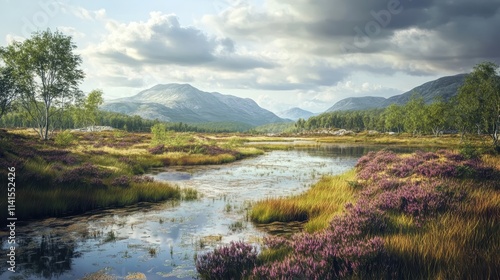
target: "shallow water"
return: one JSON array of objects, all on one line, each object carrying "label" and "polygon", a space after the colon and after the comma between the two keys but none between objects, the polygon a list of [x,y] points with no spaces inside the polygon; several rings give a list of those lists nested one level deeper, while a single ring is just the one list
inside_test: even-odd
[{"label": "shallow water", "polygon": [[[133,273],[142,273],[149,279],[193,279],[196,275],[194,260],[195,255],[212,249],[219,245],[240,240],[256,243],[266,234],[265,230],[257,228],[247,220],[248,210],[253,202],[268,197],[288,196],[303,192],[325,174],[340,174],[353,167],[359,157],[370,150],[377,150],[381,147],[358,147],[330,145],[307,149],[268,152],[264,155],[224,165],[168,168],[156,170],[149,176],[185,187],[197,189],[202,197],[196,201],[166,202],[159,204],[145,204],[119,209],[113,209],[72,217],[37,221],[22,225],[16,229],[18,245],[16,256],[16,274],[6,271],[6,254],[0,254],[1,268],[0,279],[7,279],[11,276],[23,276],[27,279],[79,279],[89,274],[98,272],[123,278]],[[289,225],[276,225],[280,233],[300,229],[300,224]],[[2,249],[5,253],[9,244],[3,236]]]}]

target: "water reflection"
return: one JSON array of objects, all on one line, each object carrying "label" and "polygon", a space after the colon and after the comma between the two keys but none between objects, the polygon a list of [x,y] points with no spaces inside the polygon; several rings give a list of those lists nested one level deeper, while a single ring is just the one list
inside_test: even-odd
[{"label": "water reflection", "polygon": [[[252,202],[268,197],[287,196],[303,192],[324,174],[339,174],[353,167],[359,157],[369,151],[382,149],[382,146],[354,146],[324,145],[311,148],[269,152],[261,156],[225,165],[169,168],[158,170],[152,174],[157,180],[166,180],[183,187],[196,188],[203,196],[201,200],[186,202],[167,202],[159,204],[143,204],[132,207],[103,211],[74,217],[39,221],[20,226],[17,230],[18,249],[17,262],[19,274],[29,279],[79,279],[90,273],[100,272],[123,278],[132,273],[142,273],[149,279],[192,279],[196,277],[193,259],[195,255],[231,241],[244,240],[255,243],[266,234],[247,220]],[[301,228],[301,223],[294,225],[275,225],[264,230],[290,233]],[[2,266],[1,279],[12,276],[6,270],[6,266]],[[4,253],[8,245],[5,235],[2,241]],[[0,262],[6,264],[6,254],[0,254]]]},{"label": "water reflection", "polygon": [[65,272],[71,270],[72,259],[79,257],[81,254],[76,251],[76,243],[73,241],[62,241],[62,236],[49,236],[51,235],[37,238],[26,237],[19,242],[19,248],[30,248],[28,249],[21,249],[19,252],[17,261],[18,265],[18,270],[23,272],[24,275],[48,278],[56,278],[60,276]]}]

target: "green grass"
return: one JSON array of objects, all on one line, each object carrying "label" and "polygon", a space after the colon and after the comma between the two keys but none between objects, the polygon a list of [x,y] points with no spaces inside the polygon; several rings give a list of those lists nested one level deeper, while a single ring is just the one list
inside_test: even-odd
[{"label": "green grass", "polygon": [[311,232],[325,228],[334,216],[342,213],[345,203],[354,202],[357,190],[351,186],[350,181],[354,180],[355,172],[356,171],[352,170],[341,175],[324,177],[310,189],[303,194],[287,198],[270,198],[256,203],[252,208],[250,215],[252,221],[258,223],[286,222],[297,221],[308,221],[304,226],[306,231]]},{"label": "green grass", "polygon": [[[176,165],[195,165],[228,163],[246,157],[262,154],[262,150],[249,147],[236,147],[242,141],[233,141],[235,150],[221,148],[227,141],[222,141],[220,145],[213,139],[200,135],[189,135],[205,145],[197,149],[190,149],[186,151],[152,154],[149,150],[151,146],[151,134],[116,132],[76,133],[62,132],[60,138],[69,134],[74,141],[66,142],[62,146],[60,141],[42,141],[30,130],[11,130],[8,132],[0,131],[0,141],[2,145],[0,152],[0,166],[17,166],[16,214],[19,219],[28,219],[77,214],[96,209],[125,206],[142,202],[156,202],[172,199],[194,200],[198,198],[197,191],[190,189],[181,190],[174,186],[159,182],[135,181],[137,176],[145,173],[152,168]],[[90,163],[95,173],[89,174],[81,174],[76,170]],[[1,201],[0,207],[6,207],[6,201]],[[6,213],[1,212],[0,218],[5,217]],[[175,150],[176,146],[167,148]],[[7,170],[1,170],[2,174]]]},{"label": "green grass", "polygon": [[[0,141],[3,147],[0,151],[0,166],[17,166],[17,187],[16,194],[17,218],[27,219],[77,214],[92,210],[113,207],[121,207],[141,202],[155,202],[172,199],[194,200],[198,198],[197,191],[190,189],[183,190],[165,183],[157,182],[134,182],[137,176],[144,174],[152,168],[181,165],[225,164],[242,158],[263,154],[261,149],[242,146],[245,141],[236,137],[216,139],[204,135],[173,133],[176,138],[183,140],[183,145],[176,147],[166,146],[165,151],[157,154],[151,152],[151,134],[143,133],[129,133],[121,131],[86,133],[64,131],[57,134],[55,140],[43,141],[39,140],[32,130],[18,130],[0,131]],[[79,174],[78,168],[90,163],[101,174]],[[193,138],[197,145],[184,145]],[[6,206],[6,202],[0,201],[0,207]],[[2,212],[0,218],[5,217],[6,213]],[[61,141],[68,139],[72,141]]]}]

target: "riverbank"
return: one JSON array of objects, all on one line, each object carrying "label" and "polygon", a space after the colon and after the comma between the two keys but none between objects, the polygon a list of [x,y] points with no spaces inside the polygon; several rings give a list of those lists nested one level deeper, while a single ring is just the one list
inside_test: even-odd
[{"label": "riverbank", "polygon": [[[290,198],[263,201],[255,206],[252,218],[257,221],[288,220],[307,220],[322,216],[328,220],[326,226],[311,226],[308,233],[297,234],[287,238],[271,237],[264,241],[264,250],[259,254],[249,245],[238,242],[198,257],[197,268],[202,278],[223,277],[266,279],[290,278],[305,279],[335,279],[340,277],[349,279],[370,278],[455,279],[495,279],[500,277],[499,261],[500,239],[497,233],[500,229],[500,191],[498,183],[500,179],[499,156],[484,155],[481,159],[446,151],[431,153],[420,152],[409,155],[398,155],[385,151],[370,153],[359,160],[354,176],[345,174],[347,180],[339,184],[340,189],[348,188],[348,200],[340,197],[338,201],[351,200],[351,193],[355,198],[355,202],[347,203],[339,215],[337,207],[324,207],[321,215],[313,215],[311,203],[317,197],[328,196],[335,185],[325,188],[319,187],[330,179],[326,178],[303,195]],[[282,213],[294,213],[288,216]],[[315,193],[323,188],[323,192]]]},{"label": "riverbank", "polygon": [[[16,179],[15,184],[15,217],[21,220],[36,219],[47,217],[58,217],[77,214],[92,210],[114,207],[121,207],[142,202],[157,202],[172,199],[196,199],[196,190],[182,190],[170,184],[154,181],[151,177],[141,176],[152,168],[181,165],[221,164],[264,153],[260,149],[249,147],[238,147],[229,141],[219,142],[197,135],[188,135],[197,141],[173,147],[151,145],[151,134],[128,133],[121,131],[109,131],[85,133],[81,132],[63,132],[53,140],[40,141],[32,131],[24,130],[1,131],[0,133],[0,161],[1,173],[7,175],[9,170],[15,170]],[[1,211],[0,219],[6,219],[7,211]],[[0,203],[0,208],[7,209],[6,200]]]}]

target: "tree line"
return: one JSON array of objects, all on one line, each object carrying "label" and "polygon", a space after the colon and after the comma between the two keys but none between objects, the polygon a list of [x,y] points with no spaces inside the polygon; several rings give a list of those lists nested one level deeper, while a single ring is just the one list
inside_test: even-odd
[{"label": "tree line", "polygon": [[409,102],[404,105],[392,104],[384,109],[377,109],[358,111],[342,111],[326,113],[306,119],[299,119],[295,125],[298,131],[338,128],[357,131],[374,130],[386,132],[390,131],[399,133],[404,132],[414,135],[430,134],[438,136],[444,132],[452,132],[459,133],[464,137],[469,134],[489,135],[494,146],[498,149],[500,145],[499,137],[500,131],[500,78],[497,73],[499,66],[491,62],[484,62],[475,66],[473,71],[466,78],[464,84],[460,87],[456,96],[447,102],[439,99],[430,104],[426,104],[423,98],[416,93],[413,94]]}]

